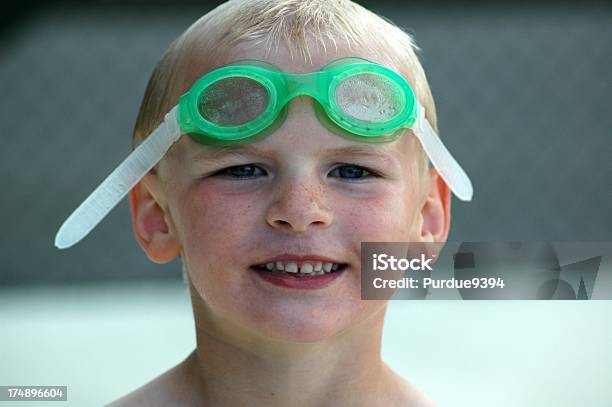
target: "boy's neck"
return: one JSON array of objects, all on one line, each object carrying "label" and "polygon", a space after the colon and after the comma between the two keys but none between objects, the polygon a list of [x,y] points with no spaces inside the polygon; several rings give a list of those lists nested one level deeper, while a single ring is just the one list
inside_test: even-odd
[{"label": "boy's neck", "polygon": [[197,348],[186,361],[196,392],[204,405],[263,405],[270,406],[305,405],[371,405],[365,401],[372,399],[372,405],[377,405],[382,394],[397,377],[381,360],[380,355],[382,329],[386,307],[353,327],[324,340],[310,343],[297,343],[271,340],[255,333],[242,331],[240,336],[235,334],[241,329],[215,315],[197,298],[192,297],[196,327]]}]

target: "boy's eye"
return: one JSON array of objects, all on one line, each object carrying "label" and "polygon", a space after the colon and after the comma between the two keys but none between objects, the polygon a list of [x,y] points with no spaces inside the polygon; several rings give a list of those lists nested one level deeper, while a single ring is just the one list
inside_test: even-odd
[{"label": "boy's eye", "polygon": [[244,164],[246,165],[241,165],[230,167],[215,173],[215,175],[226,175],[233,178],[250,178],[262,174],[263,172],[260,167],[250,164]]},{"label": "boy's eye", "polygon": [[340,178],[351,179],[361,179],[366,178],[369,176],[375,176],[375,174],[362,167],[355,165],[346,164],[335,168],[330,174],[338,173]]}]

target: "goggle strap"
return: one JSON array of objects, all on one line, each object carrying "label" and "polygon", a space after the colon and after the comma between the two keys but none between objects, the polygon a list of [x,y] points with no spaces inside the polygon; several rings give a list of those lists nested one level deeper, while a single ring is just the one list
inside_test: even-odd
[{"label": "goggle strap", "polygon": [[162,158],[173,143],[180,139],[181,133],[177,116],[178,110],[176,105],[164,118],[163,122],[80,204],[61,226],[55,237],[55,246],[60,249],[71,247],[85,237]]},{"label": "goggle strap", "polygon": [[454,194],[462,201],[471,201],[473,194],[473,186],[467,174],[446,148],[428,121],[425,117],[425,108],[418,102],[418,108],[417,119],[412,128],[415,136],[419,139],[424,150],[435,168]]}]

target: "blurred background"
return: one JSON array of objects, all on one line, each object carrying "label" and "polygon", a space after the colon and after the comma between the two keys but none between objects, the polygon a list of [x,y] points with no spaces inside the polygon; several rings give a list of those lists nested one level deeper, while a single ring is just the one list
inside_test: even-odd
[{"label": "blurred background", "polygon": [[[184,359],[195,345],[190,303],[177,260],[161,267],[148,260],[133,238],[127,198],[84,240],[66,252],[55,249],[52,242],[61,223],[131,150],[131,132],[149,75],[167,46],[196,19],[222,2],[212,1],[134,1],[2,2],[0,36],[0,93],[3,97],[0,113],[0,211],[6,233],[0,234],[0,385],[68,385],[68,406],[103,405],[152,379]],[[447,146],[471,177],[476,192],[471,204],[454,200],[450,240],[477,241],[500,240],[612,240],[612,6],[602,2],[426,2],[359,1],[363,5],[388,18],[415,36],[437,105],[440,129]],[[612,323],[612,303],[604,301],[582,302],[398,302],[391,303],[384,338],[383,355],[389,364],[445,406],[612,406]]]}]

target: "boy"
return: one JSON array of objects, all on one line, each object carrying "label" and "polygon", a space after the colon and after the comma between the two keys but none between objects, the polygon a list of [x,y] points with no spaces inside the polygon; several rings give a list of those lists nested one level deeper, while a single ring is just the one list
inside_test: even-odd
[{"label": "boy", "polygon": [[[192,110],[214,129],[189,138],[172,127],[176,140],[160,162],[128,193],[135,237],[152,262],[165,263],[180,255],[193,306],[197,347],[184,361],[149,383],[111,404],[115,406],[430,406],[434,404],[415,387],[392,371],[379,357],[386,301],[363,301],[360,297],[360,245],[362,241],[445,242],[450,226],[450,188],[465,200],[471,199],[471,183],[428,126],[436,127],[435,105],[411,38],[398,28],[351,1],[249,0],[226,2],[200,19],[169,47],[150,79],[135,127],[134,144],[139,146],[162,123],[175,123],[173,107],[186,92],[201,86]],[[370,130],[411,109],[393,106],[411,95],[397,97],[406,80],[425,116],[410,121],[412,130],[395,128],[383,138],[382,130]],[[307,73],[323,71],[334,66],[340,76],[348,66],[366,70],[335,86],[333,93],[315,93]],[[283,85],[263,85],[277,73],[288,80],[288,93],[300,86],[310,91],[293,94],[283,107],[269,102]],[[227,66],[238,66],[255,76],[237,76],[226,70],[217,82],[202,77]],[[260,132],[249,128],[272,109],[277,109]],[[231,125],[243,130],[249,137],[230,139]],[[182,133],[190,121],[184,108],[180,114]],[[345,122],[332,115],[341,110],[352,117]],[[423,145],[436,168],[429,169]],[[58,248],[71,245],[58,236]],[[215,137],[214,126],[228,129]],[[326,102],[328,96],[336,101],[335,110]],[[258,67],[268,69],[259,78]],[[376,64],[363,68],[363,60]]]}]

